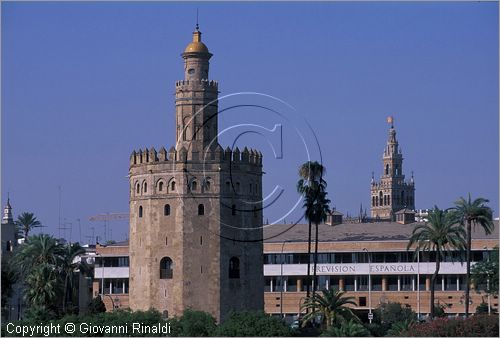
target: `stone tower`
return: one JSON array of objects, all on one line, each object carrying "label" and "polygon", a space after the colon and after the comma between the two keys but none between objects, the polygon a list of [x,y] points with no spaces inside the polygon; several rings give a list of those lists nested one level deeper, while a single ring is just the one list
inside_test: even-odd
[{"label": "stone tower", "polygon": [[3,210],[3,215],[1,223],[1,236],[2,254],[10,254],[14,249],[17,245],[16,234],[16,228],[15,223],[13,218],[12,209],[10,202],[10,198],[8,198]]},{"label": "stone tower", "polygon": [[187,308],[209,312],[218,320],[223,320],[231,310],[254,309],[263,309],[262,180],[262,154],[255,150],[222,148],[218,143],[218,83],[209,79],[209,61],[212,56],[207,47],[201,40],[201,33],[196,26],[192,41],[182,54],[184,61],[184,80],[176,82],[176,144],[167,151],[163,146],[158,152],[153,148],[131,152],[130,165],[130,307],[134,310],[157,309],[166,316],[179,315]]},{"label": "stone tower", "polygon": [[396,137],[396,132],[393,122],[393,118],[389,116],[388,121],[390,126],[387,143],[383,153],[383,173],[379,182],[375,181],[373,175],[371,182],[371,217],[387,220],[394,220],[395,212],[405,208],[414,210],[414,184],[413,173],[410,180],[405,183],[405,176],[403,173],[403,156]]}]

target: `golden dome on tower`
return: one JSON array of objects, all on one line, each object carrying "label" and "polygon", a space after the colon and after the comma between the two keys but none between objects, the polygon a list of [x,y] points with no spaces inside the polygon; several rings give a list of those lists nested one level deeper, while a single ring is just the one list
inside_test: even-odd
[{"label": "golden dome on tower", "polygon": [[198,26],[197,25],[195,32],[193,32],[193,39],[191,43],[185,48],[184,53],[209,53],[209,51],[207,47],[201,40],[201,33],[198,28]]}]

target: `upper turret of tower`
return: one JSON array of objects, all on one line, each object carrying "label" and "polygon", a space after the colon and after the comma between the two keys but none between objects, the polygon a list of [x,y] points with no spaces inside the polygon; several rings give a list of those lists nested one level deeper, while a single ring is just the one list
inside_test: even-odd
[{"label": "upper turret of tower", "polygon": [[185,61],[185,80],[208,80],[209,60],[213,54],[210,53],[207,46],[201,41],[201,36],[202,34],[199,30],[198,24],[193,34],[192,42],[188,44],[183,53],[181,54]]},{"label": "upper turret of tower", "polygon": [[3,211],[2,224],[10,224],[14,222],[13,220],[12,209],[11,205],[10,204],[10,200],[9,197]]},{"label": "upper turret of tower", "polygon": [[396,131],[394,127],[394,120],[392,116],[389,116],[387,120],[390,125],[391,125],[388,134],[388,138],[387,142],[386,147],[384,150],[384,157],[394,157],[402,154],[401,153],[400,149],[398,149],[398,142],[396,136]]}]

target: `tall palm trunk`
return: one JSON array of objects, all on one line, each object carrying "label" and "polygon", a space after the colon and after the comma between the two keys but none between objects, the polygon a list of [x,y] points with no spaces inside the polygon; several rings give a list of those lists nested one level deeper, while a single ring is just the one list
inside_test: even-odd
[{"label": "tall palm trunk", "polygon": [[311,246],[311,231],[312,225],[310,219],[308,223],[309,224],[308,231],[308,250],[307,265],[307,269],[306,288],[306,296],[309,297],[310,295],[310,266]]},{"label": "tall palm trunk", "polygon": [[64,290],[63,295],[62,310],[65,315],[66,310],[67,296],[68,282],[67,275],[64,280]]},{"label": "tall palm trunk", "polygon": [[435,282],[439,273],[440,267],[440,259],[439,248],[436,252],[436,266],[434,274],[432,275],[431,282],[430,303],[431,308],[430,311],[430,317],[434,319],[435,313]]},{"label": "tall palm trunk", "polygon": [[468,317],[469,315],[470,292],[470,276],[471,254],[471,221],[467,219],[467,225],[466,234],[467,238],[466,249],[466,279],[465,302],[465,316]]},{"label": "tall palm trunk", "polygon": [[315,247],[314,258],[314,262],[313,281],[314,279],[313,294],[312,292],[313,298],[318,287],[317,273],[316,268],[317,268],[318,246],[318,240],[319,242],[318,233],[318,228],[319,228],[318,224],[315,224]]}]

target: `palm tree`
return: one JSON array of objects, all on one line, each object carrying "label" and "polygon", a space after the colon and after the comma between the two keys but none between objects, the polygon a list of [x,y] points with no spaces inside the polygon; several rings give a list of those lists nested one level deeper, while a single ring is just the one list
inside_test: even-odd
[{"label": "palm tree", "polygon": [[60,285],[57,272],[53,266],[47,263],[43,263],[34,267],[32,271],[27,276],[25,281],[27,286],[25,290],[25,299],[33,306],[37,306],[47,308],[53,306],[58,294],[59,289],[58,286]]},{"label": "palm tree", "polygon": [[485,204],[489,202],[489,200],[480,197],[472,201],[469,193],[467,201],[462,197],[455,202],[455,206],[456,214],[462,226],[466,226],[466,280],[465,303],[465,314],[467,318],[469,315],[470,287],[470,276],[471,254],[471,229],[473,224],[475,230],[476,225],[482,226],[486,234],[491,234],[494,228],[494,225],[492,221],[492,209]]},{"label": "palm tree", "polygon": [[80,260],[76,259],[81,255],[85,253],[85,250],[79,243],[69,244],[64,247],[61,253],[61,258],[60,262],[59,267],[62,277],[64,281],[62,305],[63,312],[65,312],[68,301],[72,301],[72,293],[74,281],[74,272],[79,269],[81,273],[87,274],[91,271],[85,261]]},{"label": "palm tree", "polygon": [[307,270],[306,293],[306,297],[309,297],[311,280],[310,275],[311,238],[312,222],[316,227],[315,251],[314,258],[314,274],[315,286],[313,290],[313,295],[317,286],[316,275],[317,256],[318,246],[318,225],[326,220],[326,216],[329,211],[328,205],[330,202],[327,198],[326,188],[327,184],[323,178],[326,173],[326,169],[321,164],[316,161],[312,162],[308,161],[299,168],[299,176],[301,177],[297,184],[297,190],[304,198],[305,217],[308,221],[308,255]]},{"label": "palm tree", "polygon": [[19,214],[17,221],[15,222],[18,228],[19,228],[19,231],[23,236],[26,241],[28,239],[28,235],[31,230],[37,227],[41,227],[41,223],[37,220],[33,213],[27,212],[23,212],[20,216]]},{"label": "palm tree", "polygon": [[414,228],[407,247],[407,250],[416,244],[415,253],[419,254],[420,250],[435,251],[436,255],[436,264],[434,273],[431,278],[430,306],[431,310],[430,316],[434,319],[435,311],[434,302],[435,296],[435,282],[440,270],[440,263],[445,257],[448,250],[458,250],[462,252],[465,248],[465,234],[463,228],[455,222],[456,218],[454,212],[444,211],[435,206],[429,213],[427,223],[418,225]]},{"label": "palm tree", "polygon": [[318,316],[322,316],[325,325],[327,330],[336,322],[352,319],[359,321],[357,317],[347,305],[350,304],[355,306],[354,297],[345,297],[343,291],[339,291],[335,289],[330,289],[328,290],[322,290],[322,294],[315,294],[311,297],[307,297],[301,307],[301,313],[303,309],[310,311],[303,316],[303,325],[313,320]]},{"label": "palm tree", "polygon": [[343,322],[340,326],[336,327],[332,327],[328,330],[326,330],[320,335],[323,337],[363,337],[370,336],[370,332],[360,323],[354,320],[348,320],[350,321]]},{"label": "palm tree", "polygon": [[57,266],[61,260],[62,246],[52,237],[46,234],[32,236],[29,241],[16,252],[13,259],[19,270],[29,273],[35,266],[42,264],[48,264],[53,266]]}]

